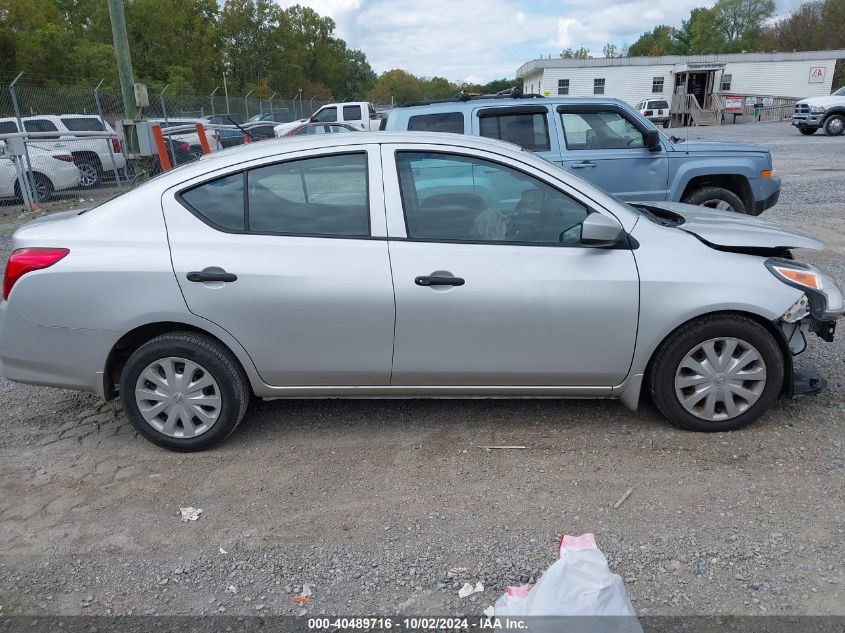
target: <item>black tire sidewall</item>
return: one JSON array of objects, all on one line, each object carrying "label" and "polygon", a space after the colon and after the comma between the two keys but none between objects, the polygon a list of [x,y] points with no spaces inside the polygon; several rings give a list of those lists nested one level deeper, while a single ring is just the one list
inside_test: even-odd
[{"label": "black tire sidewall", "polygon": [[[138,432],[154,444],[167,449],[182,452],[202,451],[212,447],[230,435],[240,422],[245,405],[241,400],[244,396],[242,383],[237,382],[244,380],[230,364],[222,360],[219,355],[227,353],[209,340],[192,335],[174,334],[157,337],[139,348],[129,359],[123,369],[120,379],[120,396],[123,407],[131,422]],[[134,393],[137,380],[140,374],[151,362],[168,357],[181,357],[197,362],[214,377],[220,390],[222,402],[220,415],[212,428],[198,437],[187,439],[172,438],[159,432],[149,425],[141,414],[135,401]],[[212,345],[217,349],[218,355],[204,346]],[[206,345],[195,344],[196,339],[201,341]]]},{"label": "black tire sidewall", "polygon": [[819,128],[817,128],[798,127],[799,131],[804,135],[810,135],[814,134],[817,130]]},{"label": "black tire sidewall", "polygon": [[[656,362],[650,371],[649,384],[652,398],[658,408],[674,425],[687,430],[713,432],[737,430],[753,422],[775,404],[782,390],[785,368],[782,350],[776,340],[762,325],[743,317],[715,317],[681,327],[663,343],[655,358]],[[707,340],[721,337],[734,337],[752,345],[760,352],[766,365],[767,383],[761,396],[747,411],[732,419],[719,422],[709,422],[696,417],[685,410],[675,394],[674,380],[677,369],[684,356],[697,345]]]},{"label": "black tire sidewall", "polygon": [[742,214],[747,214],[748,212],[742,199],[736,194],[725,188],[716,186],[706,186],[698,189],[687,195],[683,200],[684,203],[702,206],[703,202],[713,199],[723,200],[731,204],[734,208],[734,212]]},{"label": "black tire sidewall", "polygon": [[845,131],[845,127],[843,127],[843,131],[833,134],[829,132],[828,127],[831,121],[838,119],[843,121],[845,124],[845,116],[838,114],[833,114],[826,119],[824,123],[824,131],[826,135],[831,136],[841,136]]}]

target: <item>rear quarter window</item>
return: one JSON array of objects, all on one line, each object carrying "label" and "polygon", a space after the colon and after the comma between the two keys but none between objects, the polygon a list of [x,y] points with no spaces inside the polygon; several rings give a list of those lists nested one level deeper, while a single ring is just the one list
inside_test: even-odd
[{"label": "rear quarter window", "polygon": [[212,180],[182,192],[179,196],[184,203],[188,205],[191,210],[212,226],[229,231],[242,232],[245,227],[243,172]]},{"label": "rear quarter window", "polygon": [[410,116],[408,124],[408,131],[416,131],[443,132],[462,134],[464,133],[464,117],[462,113],[458,112],[452,112],[448,113],[439,113]]}]

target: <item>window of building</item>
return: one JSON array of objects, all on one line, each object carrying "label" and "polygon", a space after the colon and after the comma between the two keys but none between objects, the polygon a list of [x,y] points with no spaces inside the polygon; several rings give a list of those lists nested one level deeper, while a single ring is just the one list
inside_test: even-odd
[{"label": "window of building", "polygon": [[664,89],[664,77],[654,77],[652,85],[652,93],[662,93]]},{"label": "window of building", "polygon": [[460,134],[464,134],[464,117],[462,113],[458,112],[446,112],[440,113],[410,116],[408,124],[408,131],[414,131],[447,132]]},{"label": "window of building", "polygon": [[580,242],[581,224],[589,212],[586,206],[542,181],[521,171],[479,158],[442,153],[398,152],[397,163],[408,237],[427,240],[499,243],[517,242],[541,245],[564,245],[577,246]]},{"label": "window of building", "polygon": [[485,114],[483,110],[479,115],[480,119],[480,136],[495,138],[513,143],[531,151],[550,151],[550,144],[548,126],[544,108],[542,113],[517,113]]},{"label": "window of building", "polygon": [[598,95],[604,94],[605,90],[605,78],[595,78],[594,81],[594,94],[600,94]]},{"label": "window of building", "polygon": [[723,74],[721,78],[720,86],[720,90],[722,92],[731,90],[731,86],[732,76],[731,74]]},{"label": "window of building", "polygon": [[558,82],[558,95],[569,95],[569,79],[559,79]]}]

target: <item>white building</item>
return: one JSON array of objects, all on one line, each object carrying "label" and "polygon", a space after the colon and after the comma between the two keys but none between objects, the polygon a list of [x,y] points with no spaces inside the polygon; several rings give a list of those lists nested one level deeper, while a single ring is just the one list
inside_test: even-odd
[{"label": "white building", "polygon": [[[787,112],[796,99],[830,94],[834,88],[832,82],[836,60],[845,58],[845,50],[784,53],[752,53],[675,56],[578,59],[537,59],[523,64],[517,71],[517,78],[522,80],[524,92],[550,96],[563,95],[582,96],[605,95],[621,99],[632,105],[644,99],[662,96],[672,103],[673,115],[696,111],[703,121],[704,112],[731,112],[739,102],[751,104],[753,98],[765,98],[765,105],[779,107]],[[687,95],[694,95],[695,102]]]}]

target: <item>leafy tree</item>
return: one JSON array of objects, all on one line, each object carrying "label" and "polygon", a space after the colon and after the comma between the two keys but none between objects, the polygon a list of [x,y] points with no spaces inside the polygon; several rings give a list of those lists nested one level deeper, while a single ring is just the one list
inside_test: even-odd
[{"label": "leafy tree", "polygon": [[366,99],[375,103],[389,103],[394,102],[399,105],[411,101],[423,99],[423,91],[419,80],[413,75],[401,69],[394,69],[385,72],[380,75],[375,85],[366,95]]},{"label": "leafy tree", "polygon": [[612,58],[621,57],[625,56],[619,48],[614,44],[610,43],[606,43],[603,48],[603,56],[606,58]]},{"label": "leafy tree", "polygon": [[774,0],[720,0],[713,6],[715,32],[721,36],[725,43],[725,50],[716,52],[738,52],[744,50],[757,50],[762,40],[763,28],[764,23],[774,15],[775,5]]},{"label": "leafy tree", "polygon": [[628,56],[657,56],[670,54],[672,51],[674,28],[666,25],[655,26],[651,32],[643,33],[637,41],[630,45],[628,52]]},{"label": "leafy tree", "polygon": [[590,50],[582,46],[576,50],[574,50],[570,47],[565,49],[560,53],[560,57],[566,59],[590,59]]}]

